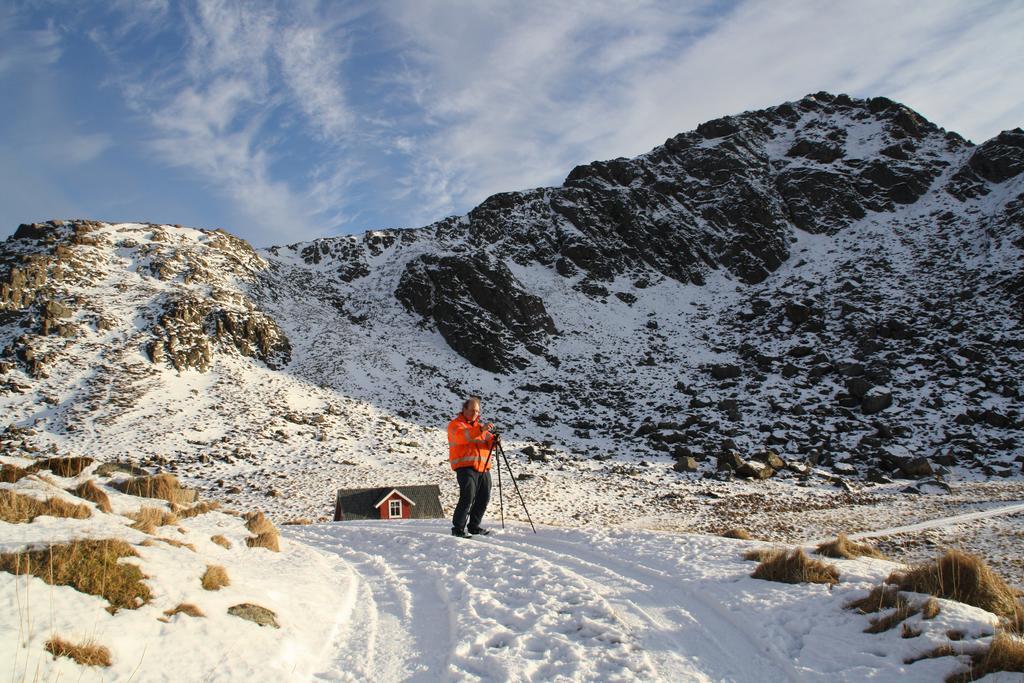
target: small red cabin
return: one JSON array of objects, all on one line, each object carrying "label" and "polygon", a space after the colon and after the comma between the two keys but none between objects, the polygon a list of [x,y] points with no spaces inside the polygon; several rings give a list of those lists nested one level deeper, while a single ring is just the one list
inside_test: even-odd
[{"label": "small red cabin", "polygon": [[440,501],[440,488],[436,485],[413,485],[339,490],[336,499],[334,521],[442,518],[444,515]]},{"label": "small red cabin", "polygon": [[374,507],[379,509],[380,519],[393,519],[398,518],[407,519],[411,518],[411,508],[417,504],[396,489],[393,489],[377,502]]}]

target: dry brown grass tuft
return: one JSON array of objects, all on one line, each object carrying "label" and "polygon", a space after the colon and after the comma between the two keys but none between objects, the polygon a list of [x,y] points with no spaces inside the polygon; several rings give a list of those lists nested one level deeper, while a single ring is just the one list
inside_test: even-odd
[{"label": "dry brown grass tuft", "polygon": [[95,503],[100,510],[105,513],[111,513],[112,509],[109,498],[105,492],[95,484],[93,480],[87,480],[71,491],[75,495],[81,498]]},{"label": "dry brown grass tuft", "polygon": [[919,637],[922,633],[922,631],[919,627],[903,622],[901,629],[901,638],[906,639]]},{"label": "dry brown grass tuft", "polygon": [[15,483],[32,473],[29,470],[21,468],[11,464],[2,464],[0,467],[0,482],[5,483]]},{"label": "dry brown grass tuft", "polygon": [[869,544],[850,541],[845,533],[839,533],[835,539],[818,545],[816,549],[817,554],[834,558],[851,559],[863,556],[881,559],[887,559],[877,548]]},{"label": "dry brown grass tuft", "polygon": [[1006,629],[1018,635],[1024,635],[1024,606],[1018,605],[1016,613],[1012,618],[1007,619]]},{"label": "dry brown grass tuft", "polygon": [[918,613],[920,608],[909,604],[905,604],[899,606],[887,615],[872,619],[868,628],[864,629],[865,633],[877,634],[890,630],[910,617]]},{"label": "dry brown grass tuft", "polygon": [[957,629],[951,629],[946,632],[947,638],[952,641],[959,641],[964,639],[966,635],[964,631]]},{"label": "dry brown grass tuft", "polygon": [[196,552],[196,548],[193,544],[164,537],[158,537],[157,540],[177,548],[186,548],[192,551],[192,552]]},{"label": "dry brown grass tuft", "polygon": [[963,653],[955,649],[950,644],[944,644],[915,656],[904,659],[904,664],[910,664],[927,659],[931,659],[952,656],[957,656]]},{"label": "dry brown grass tuft", "polygon": [[196,605],[189,603],[181,603],[172,609],[164,611],[164,615],[168,617],[172,617],[179,613],[183,613],[191,617],[205,617],[205,615]]},{"label": "dry brown grass tuft", "polygon": [[230,580],[224,567],[219,565],[208,565],[201,579],[202,587],[206,590],[215,591],[230,585]]},{"label": "dry brown grass tuft", "polygon": [[194,491],[181,488],[177,478],[167,472],[155,475],[136,477],[119,482],[113,485],[126,494],[141,497],[162,499],[173,504],[187,504],[192,502],[196,496]]},{"label": "dry brown grass tuft", "polygon": [[56,497],[51,497],[45,500],[41,500],[34,497],[17,493],[8,489],[1,489],[0,494],[0,520],[10,523],[25,523],[33,521],[36,517],[43,516],[83,519],[90,517],[91,513],[89,506],[71,503]]},{"label": "dry brown grass tuft", "polygon": [[224,536],[219,534],[217,535],[211,536],[210,540],[214,543],[223,547],[226,549],[230,549],[232,546],[231,542]]},{"label": "dry brown grass tuft", "polygon": [[[892,609],[892,613],[872,619],[865,633],[880,633],[891,629],[909,617],[920,613],[924,619],[933,619],[939,612],[939,602],[933,597],[915,605],[902,595],[896,586],[881,585],[875,587],[864,597],[847,603],[844,607],[848,609],[855,609],[862,614],[878,613],[884,610]],[[903,624],[903,638],[920,636],[920,630],[907,624]]]},{"label": "dry brown grass tuft", "polygon": [[49,470],[55,475],[62,477],[76,477],[86,468],[94,462],[93,459],[86,457],[62,457],[60,458],[51,458],[35,462],[27,469],[31,472],[36,472],[44,470]]},{"label": "dry brown grass tuft", "polygon": [[307,518],[298,518],[290,520],[284,522],[283,525],[310,525],[313,523],[311,519]]},{"label": "dry brown grass tuft", "polygon": [[753,540],[752,535],[746,530],[742,528],[733,528],[721,533],[721,537],[743,540]]},{"label": "dry brown grass tuft", "polygon": [[217,510],[222,506],[218,501],[203,501],[189,507],[181,507],[174,510],[179,518],[189,518]]},{"label": "dry brown grass tuft", "polygon": [[885,609],[906,607],[909,603],[906,598],[900,595],[898,589],[894,586],[879,585],[873,588],[866,597],[845,604],[845,609],[855,609],[863,614],[880,612]]},{"label": "dry brown grass tuft", "polygon": [[246,522],[246,528],[255,535],[246,539],[247,546],[251,548],[264,548],[277,552],[280,550],[278,530],[261,511],[247,513],[245,516]]},{"label": "dry brown grass tuft", "polygon": [[973,681],[994,672],[1009,672],[1024,673],[1024,640],[1006,632],[1000,632],[995,635],[988,650],[982,653],[972,655],[972,660],[968,670],[951,676],[946,679],[947,683],[956,683]]},{"label": "dry brown grass tuft", "polygon": [[109,603],[112,612],[120,608],[134,609],[151,600],[150,590],[142,581],[145,577],[137,565],[118,561],[122,558],[138,556],[134,549],[124,541],[111,539],[107,540],[83,540],[51,546],[47,549],[0,554],[0,570],[17,575],[33,575],[52,585],[67,585],[81,592],[104,597]]},{"label": "dry brown grass tuft", "polygon": [[249,548],[264,548],[276,552],[280,552],[280,546],[279,535],[276,533],[264,533],[246,538],[246,543]]},{"label": "dry brown grass tuft", "polygon": [[835,566],[809,558],[802,549],[796,549],[787,553],[783,550],[775,551],[764,558],[751,575],[753,578],[788,583],[822,583],[832,585],[839,582],[839,572]]},{"label": "dry brown grass tuft", "polygon": [[277,532],[276,528],[270,520],[260,511],[255,511],[245,514],[246,526],[247,530],[255,534]]},{"label": "dry brown grass tuft", "polygon": [[81,644],[74,644],[57,636],[52,636],[45,644],[44,649],[55,657],[67,657],[84,666],[98,666],[109,667],[112,663],[110,652],[106,647],[89,642]]},{"label": "dry brown grass tuft", "polygon": [[777,549],[765,548],[756,548],[744,552],[743,559],[747,561],[755,561],[760,562],[782,551]]},{"label": "dry brown grass tuft", "polygon": [[177,519],[175,515],[169,511],[153,507],[142,507],[137,511],[126,515],[135,522],[131,527],[148,534],[154,534],[159,527],[177,523]]},{"label": "dry brown grass tuft", "polygon": [[893,572],[886,582],[898,586],[900,590],[922,593],[966,603],[981,608],[1008,619],[1014,619],[1020,608],[1015,591],[1010,587],[978,557],[952,548],[939,558],[914,566],[903,572]]}]

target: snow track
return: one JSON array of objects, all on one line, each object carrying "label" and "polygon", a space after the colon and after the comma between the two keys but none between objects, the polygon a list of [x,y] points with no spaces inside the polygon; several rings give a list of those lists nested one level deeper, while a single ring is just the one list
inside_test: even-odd
[{"label": "snow track", "polygon": [[[1016,502],[1007,504],[994,504],[986,509],[954,515],[935,518],[916,523],[848,534],[850,540],[860,540],[876,538],[881,538],[931,529],[948,528],[967,523],[1007,515],[1016,515],[1024,513],[1024,503]],[[836,536],[830,536],[811,540],[801,543],[808,550],[815,548],[819,544],[833,540]]]},{"label": "snow track", "polygon": [[[539,535],[518,524],[487,538],[453,539],[443,519],[394,522],[355,522],[288,529],[291,538],[342,558],[344,571],[357,577],[358,602],[344,633],[338,634],[336,660],[317,680],[586,681],[594,680],[719,681],[863,680],[913,672],[903,664],[905,641],[888,653],[877,635],[863,634],[864,618],[841,609],[844,602],[888,573],[892,565],[877,561],[841,562],[842,583],[832,591],[821,585],[783,585],[750,579],[752,564],[740,558],[750,543],[715,538],[610,528],[572,529],[541,528]],[[839,637],[849,645],[842,653],[827,645]]]},{"label": "snow track", "polygon": [[694,662],[713,657],[723,669],[715,679],[753,680],[766,674],[776,681],[794,680],[790,668],[736,658],[733,651],[737,644],[755,651],[758,646],[730,617],[713,604],[699,595],[700,583],[651,566],[650,557],[632,557],[632,561],[591,549],[587,543],[523,537],[521,542],[501,539],[502,545],[519,546],[537,554],[550,553],[555,561],[574,567],[578,575],[591,582],[597,593],[616,596],[608,599],[619,611],[623,619],[645,635],[642,644],[655,661],[658,677],[666,680],[707,679],[705,675],[694,666]]},{"label": "snow track", "polygon": [[[361,553],[352,553],[346,556],[348,566],[339,578],[343,584],[349,585],[354,598],[351,616],[345,627],[336,634],[335,647],[336,651],[332,665],[316,676],[315,680],[328,681],[346,680],[357,681],[374,679],[381,680],[398,680],[406,677],[405,660],[394,658],[395,646],[407,639],[400,625],[410,617],[409,591],[380,557]],[[379,640],[383,635],[390,641],[382,645]]]},{"label": "snow track", "polygon": [[979,511],[929,520],[915,524],[895,527],[873,531],[852,534],[850,538],[857,539],[881,537],[924,530],[927,529],[948,527],[963,523],[1004,515],[1011,515],[1024,513],[1024,503],[1013,503],[1015,504],[1002,505]]}]

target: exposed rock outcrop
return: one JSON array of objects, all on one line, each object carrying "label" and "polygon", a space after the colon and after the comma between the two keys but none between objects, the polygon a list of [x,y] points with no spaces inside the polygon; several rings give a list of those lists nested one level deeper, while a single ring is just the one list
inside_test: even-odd
[{"label": "exposed rock outcrop", "polygon": [[204,372],[210,369],[215,347],[233,348],[243,355],[263,361],[268,367],[279,369],[287,365],[291,357],[291,345],[278,324],[268,316],[254,309],[232,310],[218,307],[215,300],[201,299],[188,294],[171,300],[165,305],[152,330],[155,337],[147,346],[148,355],[154,363],[168,363],[178,370],[193,369]]},{"label": "exposed rock outcrop", "polygon": [[470,255],[436,256],[423,255],[407,264],[395,293],[406,309],[430,320],[453,349],[476,366],[494,372],[501,373],[524,367],[525,363],[518,352],[520,347],[533,354],[543,356],[546,338],[557,331],[540,298],[528,293],[505,265],[489,257],[482,251]]}]

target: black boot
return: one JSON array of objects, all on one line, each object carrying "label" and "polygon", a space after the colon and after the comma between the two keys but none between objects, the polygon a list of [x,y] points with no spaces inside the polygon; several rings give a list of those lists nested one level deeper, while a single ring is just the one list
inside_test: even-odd
[{"label": "black boot", "polygon": [[466,531],[461,529],[457,529],[453,527],[451,531],[451,535],[462,538],[468,538],[471,536]]},{"label": "black boot", "polygon": [[477,528],[469,528],[468,530],[470,535],[488,535],[491,533],[488,529],[481,527]]}]

